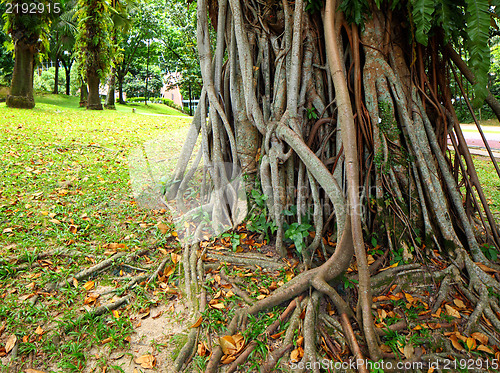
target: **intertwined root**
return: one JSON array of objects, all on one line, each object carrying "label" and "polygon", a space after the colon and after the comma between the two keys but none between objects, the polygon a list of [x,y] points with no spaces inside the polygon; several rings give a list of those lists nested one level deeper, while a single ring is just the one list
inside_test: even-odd
[{"label": "intertwined root", "polygon": [[[435,282],[441,282],[436,311],[453,289],[460,289],[476,307],[467,319],[465,333],[473,331],[484,314],[496,328],[498,303],[488,296],[490,291],[499,289],[499,283],[480,267],[498,268],[483,253],[471,223],[477,214],[490,242],[500,246],[498,230],[484,195],[451,102],[449,78],[453,66],[445,53],[435,53],[443,41],[436,35],[427,48],[416,46],[400,30],[400,20],[407,18],[406,9],[384,12],[372,4],[372,15],[361,30],[346,23],[336,1],[326,0],[323,18],[307,13],[305,1],[267,3],[221,0],[216,3],[198,0],[198,44],[204,87],[198,111],[175,173],[176,186],[169,192],[171,198],[178,197],[190,176],[187,166],[199,135],[202,146],[195,163],[214,164],[225,161],[240,166],[247,175],[247,191],[257,186],[263,191],[267,225],[273,223],[276,252],[283,257],[289,256],[284,239],[298,236],[284,230],[292,226],[314,225],[314,237],[296,246],[307,270],[278,289],[269,297],[254,303],[238,290],[247,304],[229,323],[229,335],[244,327],[248,317],[307,294],[303,302],[304,359],[313,363],[317,358],[317,335],[306,329],[321,318],[320,306],[326,298],[336,308],[343,341],[355,357],[368,357],[376,361],[384,356],[374,324],[371,293],[388,287],[392,276],[421,276],[429,257],[438,253],[449,267],[432,274]],[[183,254],[187,297],[196,301],[197,283],[203,279],[203,257],[190,245]],[[355,307],[336,291],[335,282],[355,256],[358,286]],[[364,240],[370,236],[386,249],[375,266],[369,269]],[[415,263],[375,274],[385,261],[397,253],[406,261]],[[211,174],[215,191],[221,190],[234,175],[234,171]],[[216,199],[208,207],[214,220],[230,214],[222,202]],[[338,243],[330,258],[322,238],[326,231],[335,233]],[[222,356],[222,348],[214,348],[207,369],[215,372]],[[288,342],[270,355],[265,367],[290,348]],[[208,16],[216,30],[215,49],[211,48]],[[462,192],[457,186],[463,181],[470,206],[464,209]],[[177,365],[181,370],[190,355],[184,352]],[[282,215],[291,205],[297,211],[293,217]],[[455,149],[454,156],[446,150],[449,136]],[[235,364],[243,361],[252,348],[248,347]],[[193,308],[196,315],[203,312],[204,306]],[[458,280],[467,277],[466,286]],[[325,344],[335,345],[327,338]],[[355,331],[361,331],[361,341]]]},{"label": "intertwined root", "polygon": [[[291,363],[300,361],[298,372],[310,366],[313,372],[319,372],[325,358],[337,362],[344,361],[347,348],[352,359],[363,362],[368,356],[366,343],[360,334],[360,325],[353,311],[354,302],[346,303],[330,282],[319,280],[318,269],[303,272],[263,300],[255,301],[246,294],[248,305],[238,307],[232,319],[228,321],[228,329],[217,335],[207,336],[209,345],[213,346],[205,372],[217,372],[222,365],[226,366],[225,372],[234,372],[248,366],[248,362],[254,351],[259,344],[267,343],[268,353],[259,364],[262,372],[272,372],[279,363],[286,367]],[[386,269],[373,277],[376,288],[375,294],[381,291],[386,295],[382,298],[407,299],[408,310],[418,296],[427,301],[423,294],[413,296],[409,293],[402,297],[399,289],[412,289],[413,284],[427,288],[433,284],[438,286],[429,309],[416,319],[402,319],[388,327],[376,329],[379,338],[385,337],[388,330],[405,334],[423,327],[442,331],[434,336],[445,348],[443,353],[415,348],[408,361],[420,361],[429,363],[446,360],[446,354],[467,359],[467,354],[459,350],[443,334],[442,330],[469,336],[476,331],[488,337],[491,344],[498,343],[498,334],[484,326],[480,319],[486,320],[498,331],[500,325],[496,312],[500,311],[497,298],[490,296],[489,289],[500,285],[470,259],[464,251],[461,262],[463,269],[456,263],[439,271],[416,264]],[[254,340],[246,340],[244,348],[235,353],[230,363],[217,338],[246,333],[249,317],[265,313],[277,304],[281,305],[278,317]],[[460,291],[475,309],[471,312],[460,312],[461,318],[446,322],[438,319],[432,320],[434,314],[446,304],[453,304],[455,290]],[[186,370],[199,342],[203,340],[203,333],[195,328],[189,334],[188,340],[176,361],[178,371]],[[228,284],[233,284],[232,289],[236,289],[237,278],[233,278],[222,269],[219,275]],[[383,360],[399,359],[398,354],[383,351]],[[361,372],[368,372],[368,368],[357,363],[357,369]],[[240,298],[246,291],[239,288]],[[274,334],[278,336],[276,342],[270,337]],[[464,274],[468,274],[468,282],[465,281]],[[399,298],[393,296],[399,291]],[[394,290],[387,292],[388,287]]]}]

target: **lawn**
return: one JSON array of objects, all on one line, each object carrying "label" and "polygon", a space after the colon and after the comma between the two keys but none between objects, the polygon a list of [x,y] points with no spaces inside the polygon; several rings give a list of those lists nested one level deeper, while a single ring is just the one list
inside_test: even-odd
[{"label": "lawn", "polygon": [[[123,311],[103,317],[82,319],[91,305],[106,304],[114,299],[92,299],[93,291],[109,287],[111,296],[119,296],[120,286],[167,257],[172,270],[176,268],[178,245],[169,233],[170,221],[164,211],[141,210],[136,206],[130,187],[127,160],[129,152],[145,141],[155,139],[164,143],[173,164],[191,120],[177,117],[141,115],[123,107],[115,111],[88,111],[77,107],[78,99],[61,96],[39,97],[34,110],[13,110],[0,103],[0,259],[0,342],[0,372],[7,372],[14,350],[7,354],[8,341],[17,340],[18,368],[36,368],[48,372],[76,372],[115,367],[114,371],[132,371],[137,355],[165,349],[165,333],[154,331],[133,333],[141,323],[140,313],[175,295],[177,276],[171,275],[162,289],[156,281],[149,294],[138,292],[136,301]],[[128,262],[117,260],[109,270],[100,274],[98,279],[86,278],[79,283],[72,278],[78,272],[120,252],[131,252],[150,248],[148,253]],[[127,349],[128,345],[135,346],[138,352],[113,360],[108,357],[117,348]],[[65,280],[69,283],[55,292],[46,291],[50,285]],[[155,114],[168,113],[162,105],[151,105]],[[160,318],[179,313],[173,307]],[[157,367],[165,366],[158,355]],[[164,234],[157,227],[159,223]]]}]

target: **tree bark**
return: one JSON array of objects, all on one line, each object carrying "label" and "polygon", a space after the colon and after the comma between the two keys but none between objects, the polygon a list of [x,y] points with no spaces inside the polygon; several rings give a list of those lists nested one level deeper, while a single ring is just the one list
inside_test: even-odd
[{"label": "tree bark", "polygon": [[79,102],[80,107],[85,107],[87,106],[88,98],[88,93],[87,84],[84,83],[86,82],[82,82],[80,90],[80,104]]},{"label": "tree bark", "polygon": [[53,94],[58,94],[59,92],[59,87],[58,83],[59,75],[59,55],[56,54],[55,63],[55,70],[54,85]]},{"label": "tree bark", "polygon": [[123,98],[123,83],[124,77],[119,75],[117,78],[118,82],[118,89],[119,93],[118,102],[121,104],[125,104],[125,102]]},{"label": "tree bark", "polygon": [[88,96],[87,109],[92,110],[104,110],[102,105],[101,100],[99,93],[100,79],[96,72],[89,71],[87,75],[88,83]]},{"label": "tree bark", "polygon": [[33,95],[34,58],[36,46],[21,39],[15,43],[15,60],[10,93],[6,99],[6,104],[8,107],[19,108],[25,108],[30,109],[34,107],[35,103]]},{"label": "tree bark", "polygon": [[116,71],[115,67],[112,67],[108,81],[108,90],[106,99],[106,103],[105,107],[111,110],[115,110],[115,91]]}]

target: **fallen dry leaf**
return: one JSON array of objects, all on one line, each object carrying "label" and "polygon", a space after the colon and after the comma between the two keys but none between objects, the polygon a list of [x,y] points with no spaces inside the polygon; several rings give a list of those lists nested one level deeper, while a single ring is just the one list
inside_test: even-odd
[{"label": "fallen dry leaf", "polygon": [[156,358],[152,355],[143,355],[135,360],[135,363],[141,365],[141,367],[148,369],[153,369],[156,365]]},{"label": "fallen dry leaf", "polygon": [[74,287],[77,288],[78,286],[78,281],[77,279],[73,277],[73,278],[72,282]]},{"label": "fallen dry leaf", "polygon": [[481,351],[486,352],[490,354],[494,354],[494,351],[490,348],[486,346],[482,345],[479,345],[476,350],[479,351]]},{"label": "fallen dry leaf", "polygon": [[157,224],[157,227],[162,234],[166,234],[168,231],[168,227],[165,223],[161,222]]},{"label": "fallen dry leaf", "polygon": [[460,343],[459,343],[456,335],[454,334],[449,337],[452,343],[453,347],[459,351],[463,351],[464,349]]},{"label": "fallen dry leaf", "polygon": [[44,331],[40,326],[38,326],[35,331],[36,334],[41,335],[45,332]]},{"label": "fallen dry leaf", "polygon": [[461,316],[459,312],[454,308],[449,305],[445,305],[445,307],[447,315],[452,316],[456,318],[461,318]]},{"label": "fallen dry leaf", "polygon": [[86,289],[85,290],[89,291],[93,289],[95,285],[95,282],[93,281],[89,281],[87,282],[82,286]]},{"label": "fallen dry leaf", "polygon": [[175,253],[171,253],[171,258],[173,263],[175,264],[179,262],[181,258],[181,256],[180,255]]},{"label": "fallen dry leaf", "polygon": [[304,352],[302,348],[302,347],[299,346],[291,352],[290,357],[290,359],[292,363],[296,363],[300,361],[302,359]]},{"label": "fallen dry leaf", "polygon": [[488,344],[488,339],[490,338],[482,333],[476,332],[474,333],[473,333],[470,335],[481,343],[481,344],[486,345]]},{"label": "fallen dry leaf", "polygon": [[463,301],[457,298],[456,297],[453,301],[456,306],[460,309],[462,309],[466,308],[466,307]]},{"label": "fallen dry leaf", "polygon": [[15,334],[12,334],[8,339],[6,343],[5,348],[7,354],[13,349],[17,341],[17,338]]},{"label": "fallen dry leaf", "polygon": [[201,315],[198,319],[190,328],[196,328],[200,326],[203,320],[203,318]]},{"label": "fallen dry leaf", "polygon": [[225,355],[231,355],[237,351],[236,343],[233,338],[232,336],[225,336],[220,338],[220,345],[222,350]]}]

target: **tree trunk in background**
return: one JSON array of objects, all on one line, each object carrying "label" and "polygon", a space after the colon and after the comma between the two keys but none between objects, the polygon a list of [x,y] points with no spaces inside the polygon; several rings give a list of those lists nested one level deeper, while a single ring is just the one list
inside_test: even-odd
[{"label": "tree trunk in background", "polygon": [[33,93],[34,55],[35,51],[35,45],[26,43],[24,40],[19,40],[15,46],[15,60],[13,73],[10,93],[6,99],[6,104],[8,107],[21,108],[33,108],[35,104]]},{"label": "tree trunk in background", "polygon": [[80,107],[86,107],[87,105],[88,98],[88,94],[87,85],[84,83],[86,82],[82,82],[80,90]]},{"label": "tree trunk in background", "polygon": [[118,85],[119,95],[118,102],[121,104],[125,104],[125,102],[123,98],[123,81],[124,77],[118,76]]},{"label": "tree trunk in background", "polygon": [[108,81],[108,91],[106,99],[106,103],[105,107],[108,109],[115,110],[115,88],[116,74],[116,70],[114,66],[113,68],[112,66],[110,75]]},{"label": "tree trunk in background", "polygon": [[99,76],[94,72],[89,72],[87,77],[88,81],[88,96],[87,109],[94,110],[104,110],[102,105],[99,93],[99,89],[100,81]]},{"label": "tree trunk in background", "polygon": [[70,80],[71,64],[68,69],[65,69],[66,83],[66,88],[65,86],[66,94],[68,97],[71,93],[70,84]]},{"label": "tree trunk in background", "polygon": [[55,64],[55,70],[54,85],[53,94],[58,94],[58,90],[59,86],[58,87],[59,71],[59,57],[60,56],[56,55]]}]

